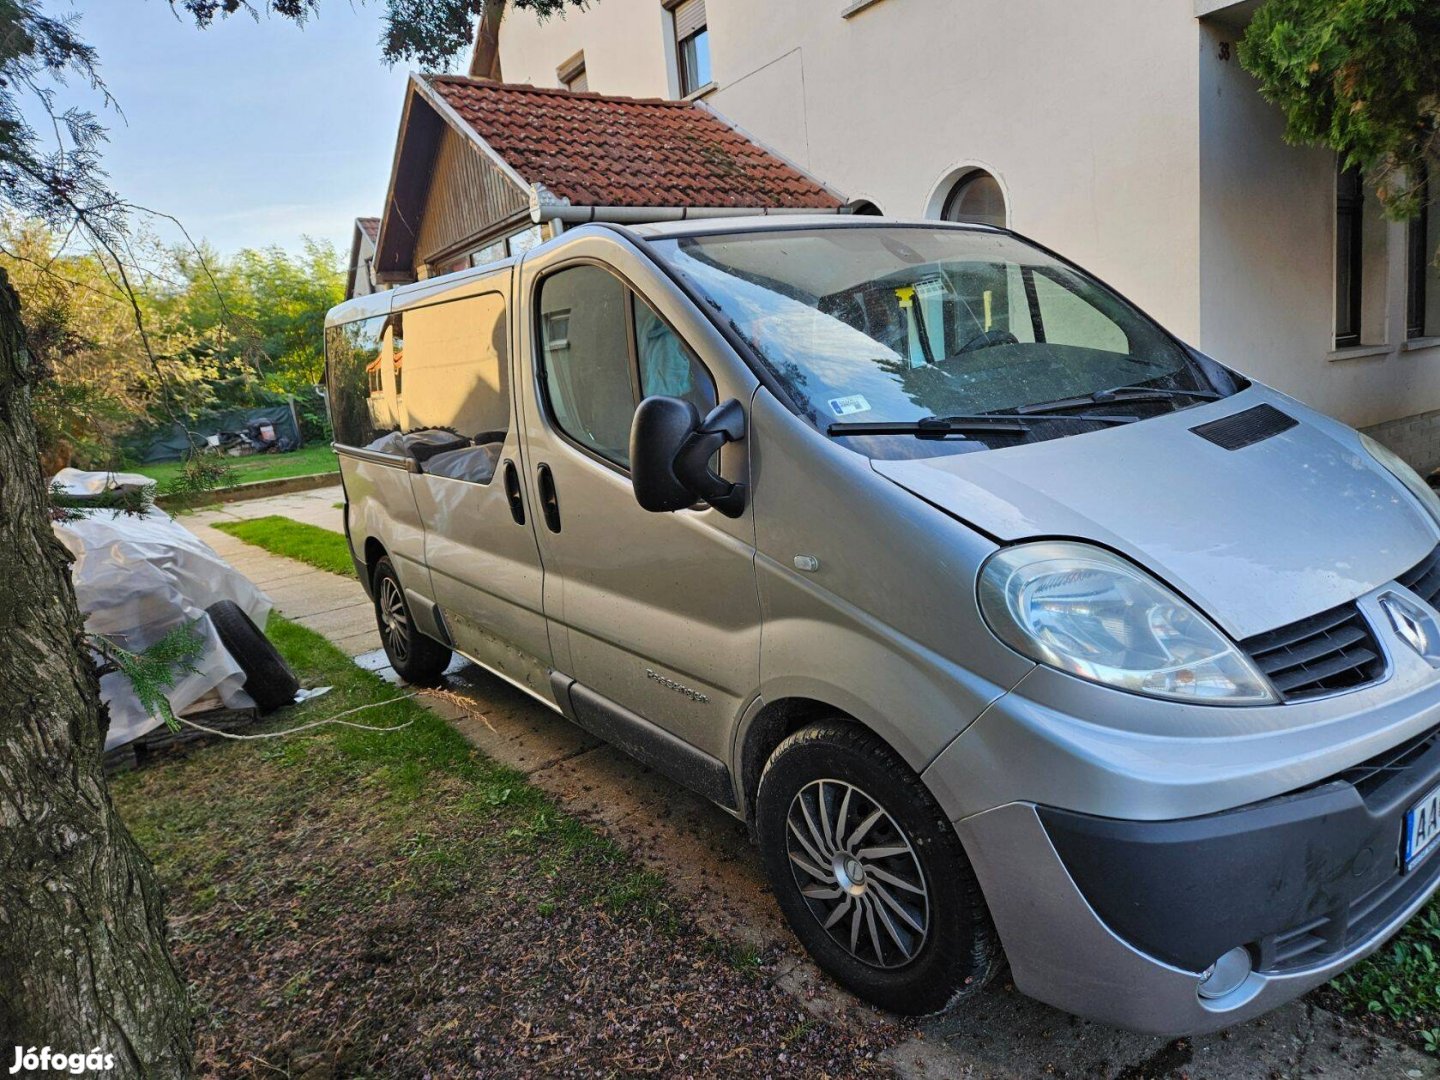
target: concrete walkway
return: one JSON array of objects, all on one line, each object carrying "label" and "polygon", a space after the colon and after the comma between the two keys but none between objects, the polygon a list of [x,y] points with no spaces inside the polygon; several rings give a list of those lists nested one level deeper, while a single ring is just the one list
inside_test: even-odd
[{"label": "concrete walkway", "polygon": [[[423,699],[488,756],[520,770],[573,814],[595,826],[666,877],[706,928],[730,940],[753,944],[775,960],[773,977],[815,1014],[872,1029],[896,1044],[884,1057],[904,1076],[1026,1078],[1046,1075],[1123,1080],[1175,1077],[1257,1080],[1310,1077],[1383,1077],[1406,1080],[1440,1075],[1440,1063],[1395,1041],[1368,1035],[1358,1025],[1301,1000],[1251,1023],[1215,1035],[1174,1041],[1140,1036],[1081,1020],[1026,999],[1001,979],[972,1003],[948,1016],[902,1025],[842,992],[806,958],[780,916],[744,827],[716,807],[634,762],[480,668],[456,659],[442,688]],[[358,583],[263,551],[211,528],[215,522],[276,514],[341,532],[337,487],[225,506],[179,519],[270,594],[279,613],[324,635],[366,667],[394,679],[378,643],[371,607]]]},{"label": "concrete walkway", "polygon": [[296,561],[273,555],[211,527],[219,522],[275,515],[343,533],[341,511],[337,506],[343,499],[343,490],[337,486],[243,502],[236,502],[177,518],[270,596],[277,610],[286,617],[324,635],[351,656],[373,650],[378,646],[373,609],[357,580],[323,572]]}]

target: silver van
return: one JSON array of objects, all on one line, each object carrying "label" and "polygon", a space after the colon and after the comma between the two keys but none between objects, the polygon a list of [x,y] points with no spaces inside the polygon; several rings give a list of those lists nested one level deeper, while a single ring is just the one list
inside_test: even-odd
[{"label": "silver van", "polygon": [[456,651],[751,824],[779,905],[816,962],[859,996],[898,1013],[933,1013],[976,993],[1005,961],[1021,991],[1071,1012],[1149,1033],[1194,1033],[1241,1022],[1320,984],[1378,947],[1432,896],[1440,868],[1440,499],[1385,447],[1189,348],[1111,290],[1059,256],[1003,230],[872,218],[790,217],[575,228],[522,256],[346,302],[327,318],[328,383],[351,549],[394,669],[415,684],[437,679]]}]

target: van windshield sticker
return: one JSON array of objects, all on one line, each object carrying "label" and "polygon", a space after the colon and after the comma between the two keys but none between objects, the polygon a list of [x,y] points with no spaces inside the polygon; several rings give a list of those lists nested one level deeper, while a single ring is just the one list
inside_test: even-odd
[{"label": "van windshield sticker", "polygon": [[871,407],[865,397],[861,395],[853,395],[845,397],[830,399],[828,403],[829,407],[834,414],[841,417],[862,412],[870,411]]}]

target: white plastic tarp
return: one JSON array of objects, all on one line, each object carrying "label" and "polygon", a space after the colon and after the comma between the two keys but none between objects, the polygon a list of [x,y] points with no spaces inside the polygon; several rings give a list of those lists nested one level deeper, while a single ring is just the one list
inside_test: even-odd
[{"label": "white plastic tarp", "polygon": [[[219,600],[232,600],[262,628],[272,605],[268,597],[206,544],[164,512],[154,508],[142,516],[109,510],[89,510],[76,520],[54,523],[57,535],[75,557],[72,574],[79,606],[89,630],[133,652],[142,651],[184,622],[194,622],[204,645],[193,663],[198,672],[184,675],[166,695],[177,713],[213,691],[227,707],[242,708],[254,704],[243,689],[244,673],[223,646],[205,610]],[[126,677],[113,672],[101,678],[101,694],[111,711],[106,750],[130,742],[163,722],[143,711]],[[63,484],[86,483],[84,479],[60,477]]]},{"label": "white plastic tarp", "polygon": [[100,495],[110,491],[137,489],[155,485],[155,480],[139,473],[84,471],[72,468],[66,468],[59,471],[51,480],[51,485],[67,495],[80,498]]}]

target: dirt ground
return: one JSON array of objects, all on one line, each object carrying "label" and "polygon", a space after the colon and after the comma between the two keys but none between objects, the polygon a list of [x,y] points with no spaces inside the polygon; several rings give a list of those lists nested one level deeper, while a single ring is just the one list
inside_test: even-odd
[{"label": "dirt ground", "polygon": [[[152,764],[114,784],[122,812],[162,874],[179,959],[197,1006],[197,1075],[210,1077],[471,1076],[712,1076],[839,1077],[891,1072],[875,1059],[899,1031],[850,1029],[818,1020],[772,980],[776,958],[704,932],[660,876],[561,810],[514,772],[486,763],[440,720],[410,701],[372,712],[376,723],[413,723],[403,736],[325,734],[270,743],[226,744]],[[308,684],[332,684],[337,690],[278,723],[307,719],[394,691],[306,631],[292,627],[277,636]]]}]

